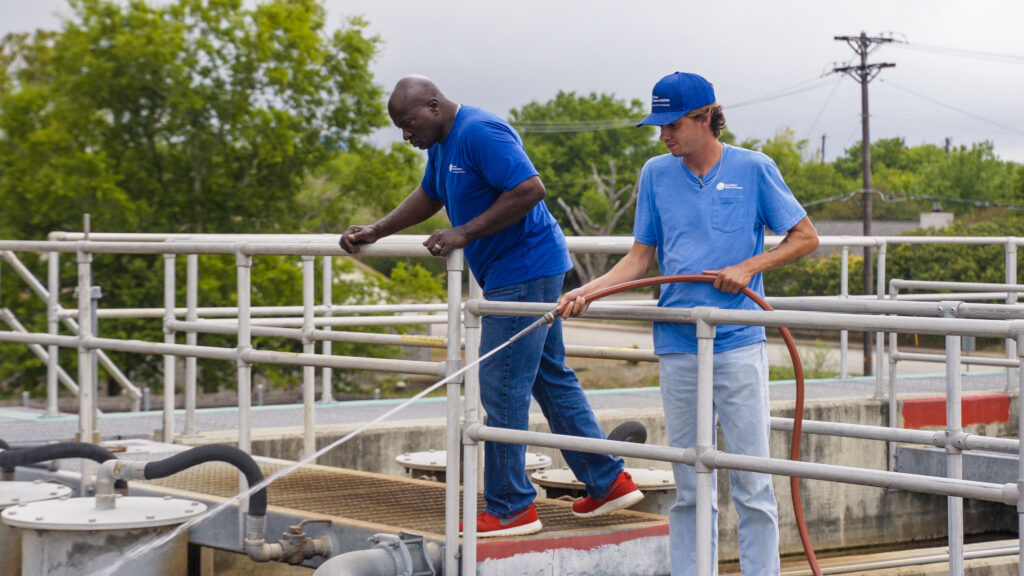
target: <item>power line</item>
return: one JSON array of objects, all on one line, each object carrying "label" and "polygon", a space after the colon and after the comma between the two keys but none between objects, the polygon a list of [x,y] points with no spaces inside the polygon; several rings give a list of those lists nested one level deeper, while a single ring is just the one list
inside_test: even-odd
[{"label": "power line", "polygon": [[883,79],[882,82],[935,104],[998,127],[1020,135],[1024,135],[1024,131],[986,118],[970,112],[936,100],[928,96],[897,84]]},{"label": "power line", "polygon": [[846,201],[852,199],[861,194],[876,196],[882,201],[888,203],[911,201],[925,201],[964,204],[980,208],[993,207],[1024,211],[1024,205],[996,202],[985,200],[975,200],[951,197],[917,194],[897,193],[878,190],[857,190],[810,202],[801,202],[802,206],[808,208],[838,201]]},{"label": "power line", "polygon": [[894,40],[895,47],[913,51],[936,54],[996,62],[1020,65],[1024,65],[1024,56],[1020,55],[1001,53],[988,52],[933,45]]}]

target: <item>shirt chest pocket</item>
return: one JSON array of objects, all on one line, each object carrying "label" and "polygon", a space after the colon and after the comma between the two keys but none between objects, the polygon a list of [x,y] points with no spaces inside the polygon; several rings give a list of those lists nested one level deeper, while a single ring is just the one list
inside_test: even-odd
[{"label": "shirt chest pocket", "polygon": [[717,231],[722,232],[735,232],[741,228],[745,217],[745,199],[742,193],[718,193],[713,197],[711,214],[712,220],[712,228]]}]

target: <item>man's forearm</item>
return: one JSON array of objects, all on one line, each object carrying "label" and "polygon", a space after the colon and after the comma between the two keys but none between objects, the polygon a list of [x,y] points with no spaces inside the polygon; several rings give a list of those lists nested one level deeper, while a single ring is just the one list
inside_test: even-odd
[{"label": "man's forearm", "polygon": [[379,237],[389,236],[425,220],[435,214],[442,207],[442,203],[431,200],[422,189],[417,187],[401,204],[373,225],[377,229]]},{"label": "man's forearm", "polygon": [[470,241],[493,234],[510,226],[524,218],[546,195],[544,188],[538,177],[532,177],[514,188],[499,195],[497,200],[485,211],[459,228]]}]

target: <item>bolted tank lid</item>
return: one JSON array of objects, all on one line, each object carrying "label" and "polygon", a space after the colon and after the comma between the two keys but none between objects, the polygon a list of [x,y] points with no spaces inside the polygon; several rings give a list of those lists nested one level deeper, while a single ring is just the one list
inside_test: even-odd
[{"label": "bolted tank lid", "polygon": [[33,482],[23,481],[10,481],[0,482],[0,510],[16,505],[71,496],[72,492],[71,488],[58,484],[48,483],[38,480]]},{"label": "bolted tank lid", "polygon": [[[395,458],[398,463],[407,468],[418,470],[442,471],[446,469],[446,450],[431,450],[416,452],[407,452],[400,455]],[[538,453],[526,452],[526,470],[534,470],[548,468],[552,462],[551,457]]]},{"label": "bolted tank lid", "polygon": [[[658,490],[668,490],[676,488],[672,471],[652,468],[626,468],[625,471],[629,473],[639,489],[643,491]],[[544,487],[585,490],[584,484],[578,481],[569,468],[561,468],[534,472],[530,478],[537,484]]]},{"label": "bolted tank lid", "polygon": [[182,523],[205,512],[206,506],[199,502],[185,499],[146,497],[117,497],[115,508],[103,510],[96,508],[96,499],[91,497],[42,501],[8,507],[0,515],[4,523],[17,527],[43,530],[96,531],[160,527]]}]

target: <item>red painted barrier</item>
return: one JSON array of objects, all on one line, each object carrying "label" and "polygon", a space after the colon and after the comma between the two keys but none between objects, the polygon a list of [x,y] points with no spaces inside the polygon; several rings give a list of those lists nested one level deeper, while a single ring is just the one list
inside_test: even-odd
[{"label": "red painted barrier", "polygon": [[[962,400],[961,413],[962,425],[1004,423],[1009,421],[1010,413],[1010,397],[1005,394],[998,393],[964,396]],[[903,400],[902,414],[903,426],[909,429],[917,429],[946,426],[946,397],[930,397],[928,398],[909,398]]]}]

